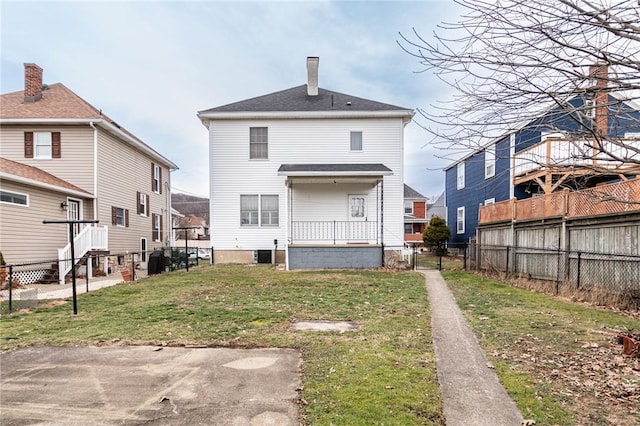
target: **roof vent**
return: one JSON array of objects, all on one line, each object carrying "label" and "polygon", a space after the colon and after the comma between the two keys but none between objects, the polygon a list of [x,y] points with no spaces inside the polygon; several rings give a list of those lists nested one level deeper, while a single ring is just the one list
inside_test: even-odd
[{"label": "roof vent", "polygon": [[307,91],[308,96],[318,96],[318,75],[319,57],[307,57],[307,72],[308,76]]}]

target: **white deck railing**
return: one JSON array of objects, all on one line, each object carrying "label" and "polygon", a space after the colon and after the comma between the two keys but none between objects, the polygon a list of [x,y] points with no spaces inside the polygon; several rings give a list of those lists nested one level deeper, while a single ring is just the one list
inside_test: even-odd
[{"label": "white deck railing", "polygon": [[[104,251],[108,250],[108,227],[85,226],[74,238],[74,255],[76,264],[88,252],[92,250],[99,250]],[[71,253],[71,243],[68,243],[66,246],[58,250],[59,283],[63,285],[66,274],[71,271],[72,266]]]},{"label": "white deck railing", "polygon": [[584,167],[596,167],[600,169],[616,169],[625,167],[625,161],[614,160],[618,158],[636,164],[640,159],[640,139],[605,140],[601,142],[604,153],[598,151],[593,148],[595,141],[581,140],[583,141],[553,138],[549,138],[529,148],[515,153],[514,162],[514,176],[518,177],[533,171],[543,170],[549,168]]},{"label": "white deck railing", "polygon": [[291,224],[291,233],[290,237],[291,243],[307,243],[330,244],[364,243],[375,244],[379,243],[378,232],[378,221],[293,221]]}]

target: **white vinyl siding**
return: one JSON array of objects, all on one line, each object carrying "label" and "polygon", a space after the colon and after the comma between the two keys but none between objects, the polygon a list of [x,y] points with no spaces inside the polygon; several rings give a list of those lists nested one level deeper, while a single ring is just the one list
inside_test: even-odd
[{"label": "white vinyl siding", "polygon": [[464,188],[465,186],[465,164],[466,163],[462,162],[457,164],[457,189],[459,190]]},{"label": "white vinyl siding", "polygon": [[495,176],[495,145],[490,146],[485,149],[485,179]]},{"label": "white vinyl siding", "polygon": [[457,234],[464,234],[465,232],[465,207],[460,207],[457,209],[456,230]]},{"label": "white vinyl siding", "polygon": [[[387,246],[401,247],[404,243],[404,224],[402,208],[404,200],[402,176],[403,154],[402,144],[404,128],[401,118],[379,119],[306,119],[284,120],[216,120],[210,127],[210,179],[211,231],[212,245],[223,250],[273,249],[273,239],[285,242],[289,225],[289,201],[296,220],[323,220],[334,215],[347,219],[348,194],[367,194],[369,220],[376,220],[371,215],[377,211],[376,200],[381,201],[375,186],[350,184],[331,185],[318,184],[308,185],[295,183],[289,191],[285,185],[286,177],[278,175],[278,168],[283,164],[320,164],[344,162],[383,164],[392,170],[392,175],[384,177],[384,241]],[[239,198],[241,194],[261,194],[278,195],[279,213],[279,227],[266,227],[257,234],[251,226],[241,226],[239,218]],[[247,131],[249,127],[268,127],[268,161],[249,161],[247,157]],[[366,137],[366,151],[352,152],[346,136],[355,128],[360,129]],[[314,194],[302,191],[302,186],[315,188]],[[298,210],[302,204],[305,210]]]}]

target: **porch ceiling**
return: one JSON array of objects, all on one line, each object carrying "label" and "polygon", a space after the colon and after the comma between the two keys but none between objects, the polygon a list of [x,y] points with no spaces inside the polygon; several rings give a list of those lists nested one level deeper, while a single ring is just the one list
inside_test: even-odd
[{"label": "porch ceiling", "polygon": [[306,183],[356,183],[369,182],[374,183],[382,177],[393,175],[393,171],[383,164],[282,164],[278,170],[278,175],[287,177],[287,182]]}]

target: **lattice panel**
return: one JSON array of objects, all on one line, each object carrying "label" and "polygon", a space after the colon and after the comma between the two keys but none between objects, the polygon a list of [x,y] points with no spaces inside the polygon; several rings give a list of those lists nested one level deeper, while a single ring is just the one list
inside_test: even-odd
[{"label": "lattice panel", "polygon": [[586,190],[570,193],[568,199],[568,217],[578,217],[640,211],[640,177],[631,181],[622,182],[615,184],[605,185]]}]

